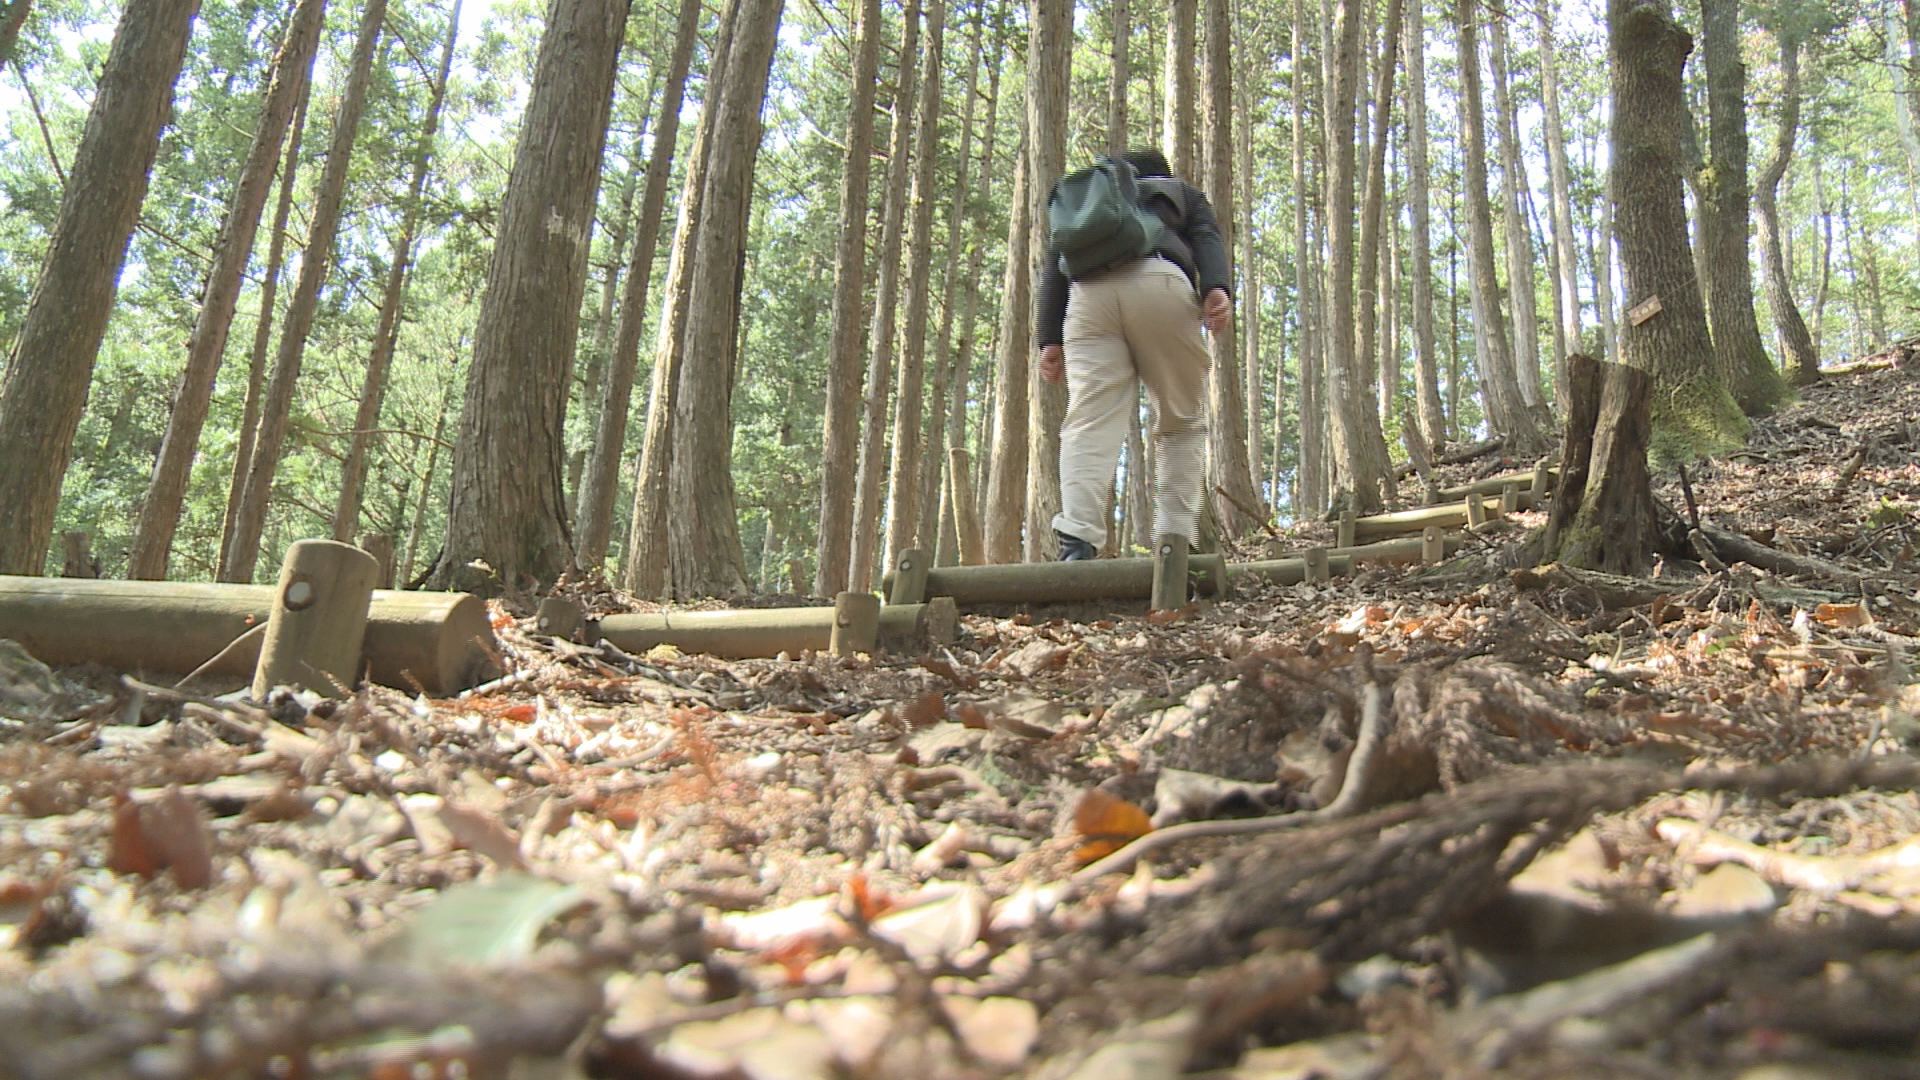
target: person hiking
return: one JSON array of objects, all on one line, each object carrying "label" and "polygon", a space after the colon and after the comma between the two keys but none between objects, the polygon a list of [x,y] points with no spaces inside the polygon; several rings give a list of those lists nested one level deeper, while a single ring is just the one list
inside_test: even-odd
[{"label": "person hiking", "polygon": [[[1205,383],[1211,358],[1200,326],[1221,333],[1232,315],[1227,253],[1208,196],[1172,174],[1163,153],[1150,149],[1132,151],[1061,179],[1049,197],[1049,246],[1036,298],[1036,341],[1042,378],[1067,384],[1068,402],[1060,444],[1061,511],[1052,521],[1063,561],[1094,559],[1106,539],[1118,452],[1129,430],[1128,413],[1137,407],[1136,380],[1146,386],[1151,409],[1153,536],[1173,534],[1196,540],[1205,480],[1207,421]],[[1104,242],[1087,241],[1075,225],[1111,213],[1098,202],[1124,200],[1127,188],[1144,214],[1144,240],[1131,235]]]}]

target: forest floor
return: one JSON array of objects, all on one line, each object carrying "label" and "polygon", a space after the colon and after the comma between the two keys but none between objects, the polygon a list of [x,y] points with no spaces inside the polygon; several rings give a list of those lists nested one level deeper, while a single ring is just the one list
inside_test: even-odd
[{"label": "forest floor", "polygon": [[[211,697],[134,696],[106,672],[53,672],[0,652],[0,927],[0,1073],[23,1077],[827,1077],[1338,1078],[1448,1076],[1920,1076],[1920,680],[1920,373],[1887,369],[1831,378],[1756,427],[1746,451],[1689,470],[1702,519],[1820,562],[1813,576],[1668,559],[1640,584],[1501,570],[1501,554],[1544,516],[1515,516],[1450,564],[1248,592],[1164,618],[1129,612],[967,614],[960,642],[925,655],[725,662],[661,649],[640,657],[543,638],[502,608],[495,619],[514,678],[484,693],[433,701],[375,688],[344,702],[266,713]],[[1444,471],[1445,483],[1529,464],[1488,458]],[[1682,506],[1677,475],[1660,475],[1659,495]],[[1328,527],[1310,526],[1285,541],[1327,543]]]}]

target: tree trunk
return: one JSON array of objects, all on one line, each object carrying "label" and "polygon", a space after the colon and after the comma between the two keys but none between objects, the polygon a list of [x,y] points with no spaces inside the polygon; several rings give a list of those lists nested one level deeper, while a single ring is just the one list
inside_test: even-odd
[{"label": "tree trunk", "polygon": [[1492,430],[1508,439],[1508,453],[1527,457],[1543,448],[1543,434],[1522,395],[1500,306],[1486,165],[1485,112],[1483,106],[1478,58],[1475,0],[1458,0],[1456,9],[1460,63],[1466,199],[1468,210],[1471,283],[1476,351],[1486,356],[1480,373],[1487,390],[1486,415]]},{"label": "tree trunk", "polygon": [[724,8],[709,58],[703,101],[683,179],[674,237],[663,287],[664,299],[658,322],[645,433],[636,466],[635,493],[629,526],[624,583],[629,592],[649,598],[665,597],[669,583],[668,487],[673,447],[673,425],[685,345],[685,329],[691,302],[691,277],[698,224],[702,219],[705,175],[716,130],[714,126],[719,87],[724,79],[739,6],[731,1]]},{"label": "tree trunk", "polygon": [[1892,2],[1883,7],[1881,31],[1884,42],[1884,61],[1891,78],[1897,135],[1906,167],[1907,177],[1908,210],[1920,218],[1920,133],[1916,132],[1915,110],[1910,83],[1912,76],[1902,45],[1906,39],[1899,10]]},{"label": "tree trunk", "polygon": [[1618,309],[1613,286],[1614,253],[1616,232],[1614,226],[1614,200],[1609,179],[1598,212],[1600,222],[1597,237],[1592,238],[1596,304],[1599,309],[1603,348],[1603,358],[1611,362],[1620,362],[1619,336],[1616,317]]},{"label": "tree trunk", "polygon": [[[1377,105],[1372,114],[1373,130],[1365,151],[1369,154],[1359,233],[1358,266],[1360,295],[1358,306],[1358,340],[1353,363],[1346,376],[1355,398],[1359,420],[1360,453],[1370,460],[1365,475],[1377,477],[1392,498],[1393,470],[1382,430],[1382,409],[1376,387],[1383,364],[1379,353],[1382,292],[1380,288],[1387,157],[1399,33],[1404,22],[1401,0],[1389,0],[1380,50],[1373,58],[1373,98]],[[1356,469],[1348,475],[1362,475]]]},{"label": "tree trunk", "polygon": [[1130,59],[1132,16],[1129,0],[1111,0],[1111,63],[1108,87],[1107,154],[1116,157],[1128,151],[1128,90],[1130,83]]},{"label": "tree trunk", "polygon": [[31,9],[31,0],[12,0],[0,9],[0,67],[3,67],[12,60],[17,40]]},{"label": "tree trunk", "polygon": [[1688,247],[1682,183],[1682,126],[1689,123],[1682,88],[1682,69],[1693,42],[1656,0],[1610,0],[1608,16],[1613,107],[1611,177],[1629,315],[1621,331],[1624,362],[1652,374],[1656,391],[1652,419],[1671,455],[1682,460],[1735,443],[1744,433],[1746,424],[1712,363],[1713,352],[1693,262]]},{"label": "tree trunk", "polygon": [[1259,194],[1254,186],[1251,90],[1247,70],[1251,65],[1242,52],[1242,75],[1236,95],[1238,130],[1235,141],[1236,205],[1247,208],[1240,235],[1240,262],[1244,283],[1239,299],[1244,350],[1242,366],[1245,385],[1244,435],[1248,471],[1257,497],[1264,471],[1263,445],[1265,429],[1261,337],[1263,283],[1260,276],[1260,263],[1254,235],[1254,209]]},{"label": "tree trunk", "polygon": [[1708,307],[1710,330],[1722,377],[1743,412],[1753,417],[1770,413],[1788,398],[1788,388],[1769,358],[1757,324],[1749,247],[1750,234],[1749,147],[1746,121],[1745,66],[1740,57],[1739,0],[1702,0],[1704,61],[1707,70],[1710,122],[1710,163],[1700,185],[1703,212],[1716,220],[1704,238],[1711,246],[1705,256],[1714,269],[1709,282],[1713,291]]},{"label": "tree trunk", "polygon": [[[1196,37],[1199,0],[1168,0],[1168,37],[1165,52],[1165,96],[1163,102],[1163,150],[1175,175],[1188,180],[1195,176],[1197,147],[1196,122]],[[1038,183],[1049,183],[1051,178],[1039,178]]]},{"label": "tree trunk", "polygon": [[[544,588],[574,565],[562,481],[568,377],[575,351],[601,162],[627,5],[616,0],[554,0],[540,47],[481,305],[452,470],[446,541],[428,579],[435,589],[478,590]],[[469,567],[480,560],[497,572],[497,583],[476,581]]]},{"label": "tree trunk", "polygon": [[1028,192],[1032,182],[1026,130],[1024,126],[1016,160],[1010,205],[1006,268],[1001,294],[1001,314],[994,382],[994,404],[990,459],[982,513],[987,562],[997,563],[1020,561],[1023,508],[1028,462],[1028,385],[1031,349],[1028,329],[1030,301],[1029,261],[1022,256],[1033,226]]},{"label": "tree trunk", "polygon": [[286,131],[309,77],[323,19],[324,0],[303,0],[293,12],[272,68],[255,134],[235,187],[216,249],[216,259],[208,277],[167,427],[141,509],[129,557],[129,579],[164,580],[191,468],[257,231]]},{"label": "tree trunk", "polygon": [[[1571,208],[1570,176],[1559,90],[1559,68],[1553,23],[1553,0],[1536,0],[1535,8],[1539,38],[1541,92],[1544,115],[1544,129],[1549,169],[1552,232],[1556,267],[1560,285],[1558,319],[1565,350],[1574,352],[1581,348],[1582,321],[1578,277],[1578,262]],[[1562,397],[1566,386],[1565,356],[1557,358],[1555,385]]]},{"label": "tree trunk", "polygon": [[1410,251],[1417,418],[1420,433],[1430,451],[1436,454],[1445,442],[1445,416],[1440,398],[1432,274],[1431,203],[1426,100],[1424,21],[1422,4],[1410,5],[1405,38],[1405,62],[1407,70],[1408,194],[1411,228]]},{"label": "tree trunk", "polygon": [[1812,337],[1795,301],[1783,251],[1777,190],[1790,162],[1798,128],[1800,104],[1799,40],[1793,32],[1783,27],[1777,29],[1782,77],[1781,100],[1772,156],[1761,169],[1755,192],[1755,203],[1760,219],[1760,234],[1768,301],[1795,385],[1807,385],[1819,379],[1819,361]]},{"label": "tree trunk", "polygon": [[433,498],[434,481],[446,432],[448,414],[451,410],[454,380],[449,376],[442,383],[432,437],[427,443],[427,455],[425,465],[419,474],[418,490],[413,501],[413,510],[397,580],[411,583],[414,579],[414,572],[425,531],[426,511]]},{"label": "tree trunk", "polygon": [[1813,318],[1811,329],[1816,356],[1824,356],[1823,342],[1824,314],[1831,281],[1833,244],[1832,218],[1825,201],[1822,164],[1816,141],[1810,147],[1809,157],[1813,165],[1813,197],[1817,229],[1820,239],[1819,271],[1812,308]]},{"label": "tree trunk", "polygon": [[652,269],[658,246],[659,228],[676,150],[685,88],[702,9],[701,0],[682,0],[649,159],[637,230],[630,257],[604,392],[601,398],[592,450],[578,502],[579,564],[586,568],[603,566],[610,540],[620,463],[623,459],[640,339],[647,316]]},{"label": "tree trunk", "polygon": [[[1073,19],[1073,0],[1030,0],[1027,105],[1029,170],[1028,211],[1032,223],[1024,242],[1030,282],[1039,282],[1047,250],[1046,205],[1051,185],[1064,171],[1067,134]],[[1052,521],[1060,506],[1060,431],[1066,411],[1065,385],[1038,379],[1036,374],[1029,383],[1027,432],[1028,444],[1025,501],[1024,555],[1030,562],[1052,559],[1057,553]],[[1022,345],[1032,352],[1031,335],[1022,333]]]},{"label": "tree trunk", "polygon": [[[939,122],[943,80],[945,0],[928,0],[925,12],[927,41],[914,161],[913,209],[907,256],[909,267],[892,445],[892,463],[889,475],[887,564],[891,566],[902,552],[913,547],[932,546],[923,542],[922,504],[921,495],[924,359],[929,294],[935,173],[939,144]],[[930,447],[935,454],[944,453],[944,447]]]},{"label": "tree trunk", "polygon": [[683,362],[675,406],[669,489],[671,586],[674,597],[723,596],[742,592],[747,585],[733,487],[731,397],[737,349],[747,222],[766,91],[784,0],[738,0],[737,24],[714,112],[715,137],[706,170],[700,228],[695,237]]},{"label": "tree trunk", "polygon": [[263,407],[239,507],[226,545],[224,581],[249,582],[253,579],[277,469],[281,457],[305,347],[318,308],[319,294],[331,265],[355,136],[371,78],[372,64],[386,10],[386,0],[370,0],[363,12],[346,86],[335,120],[331,142],[316,197],[300,272],[290,303]]},{"label": "tree trunk", "polygon": [[0,388],[0,460],[13,464],[0,472],[0,505],[8,508],[0,524],[0,574],[40,575],[44,571],[62,485],[98,353],[112,308],[126,249],[140,211],[199,0],[148,0],[125,8],[103,70],[40,270]]},{"label": "tree trunk", "polygon": [[454,0],[438,71],[416,149],[399,233],[395,240],[378,319],[352,433],[332,525],[333,540],[350,543],[357,531],[368,459],[386,389],[387,377],[399,330],[399,314],[404,301],[404,290],[421,209],[421,197],[431,164],[435,140],[455,48],[461,4]]},{"label": "tree trunk", "polygon": [[1546,544],[1550,557],[1568,566],[1623,575],[1639,575],[1647,572],[1659,537],[1648,467],[1652,381],[1645,369],[1617,364],[1602,364],[1585,355],[1569,356],[1569,406],[1561,473],[1551,508]]},{"label": "tree trunk", "polygon": [[266,363],[276,311],[275,300],[281,274],[287,229],[294,193],[300,149],[311,91],[311,79],[303,79],[282,165],[267,261],[262,281],[260,306],[251,350],[242,420],[237,435],[217,555],[216,580],[227,581],[226,556],[243,496],[257,430],[266,372]]},{"label": "tree trunk", "polygon": [[1496,121],[1499,129],[1502,203],[1508,274],[1508,294],[1513,316],[1513,370],[1523,405],[1539,419],[1544,411],[1534,256],[1532,236],[1523,213],[1522,196],[1529,184],[1521,153],[1514,102],[1508,71],[1505,17],[1490,19],[1490,60]]},{"label": "tree trunk", "polygon": [[864,307],[874,107],[880,39],[884,36],[879,0],[862,0],[857,26],[845,158],[841,179],[830,336],[827,400],[822,447],[822,480],[815,593],[830,597],[847,589],[854,522],[864,357],[867,343],[867,313]]},{"label": "tree trunk", "polygon": [[1310,228],[1308,208],[1312,189],[1306,163],[1306,149],[1309,138],[1306,116],[1309,93],[1309,62],[1302,54],[1305,29],[1303,0],[1294,0],[1292,7],[1290,75],[1292,103],[1291,124],[1291,179],[1294,192],[1295,290],[1299,300],[1298,324],[1299,412],[1298,498],[1294,508],[1296,520],[1318,515],[1325,507],[1326,496],[1318,481],[1324,470],[1324,452],[1320,434],[1323,381],[1315,298],[1317,276],[1313,265],[1316,240]]},{"label": "tree trunk", "polygon": [[871,588],[881,532],[880,512],[889,401],[891,397],[902,255],[902,238],[908,190],[911,142],[917,98],[918,48],[921,0],[908,0],[903,15],[904,31],[891,110],[892,120],[888,143],[888,165],[882,205],[881,229],[864,401],[864,424],[859,452],[851,551],[848,569],[849,590],[864,592]]},{"label": "tree trunk", "polygon": [[[940,321],[934,353],[935,372],[929,401],[927,439],[922,455],[919,504],[932,517],[925,523],[937,560],[956,549],[957,537],[951,527],[952,506],[943,480],[950,442],[964,443],[966,386],[971,357],[973,320],[985,243],[976,242],[970,255],[965,252],[967,232],[978,233],[976,216],[969,213],[973,179],[973,141],[978,109],[978,80],[985,54],[985,6],[975,5],[959,149],[947,221]],[[1000,70],[996,62],[989,73],[988,124],[981,167],[982,177],[990,177]],[[963,341],[955,349],[956,302],[965,304],[966,314],[957,321]]]},{"label": "tree trunk", "polygon": [[[1237,538],[1265,524],[1247,450],[1247,419],[1235,329],[1231,322],[1219,332],[1208,334],[1213,359],[1209,390],[1211,421],[1207,430],[1211,476],[1208,498],[1216,488],[1226,494],[1211,500],[1215,517],[1224,535]],[[1206,147],[1206,182],[1219,222],[1224,249],[1229,259],[1229,280],[1233,280],[1232,263],[1236,235],[1249,227],[1237,217],[1234,195],[1234,179],[1232,26],[1229,0],[1206,0],[1204,50]]]}]

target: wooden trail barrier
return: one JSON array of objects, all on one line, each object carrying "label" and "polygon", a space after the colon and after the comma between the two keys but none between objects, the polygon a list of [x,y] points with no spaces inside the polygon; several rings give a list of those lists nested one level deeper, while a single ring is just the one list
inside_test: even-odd
[{"label": "wooden trail barrier", "polygon": [[[1481,495],[1462,495],[1458,501],[1439,505],[1360,518],[1355,521],[1355,541],[1360,544],[1390,538],[1410,535],[1416,538],[1430,525],[1453,531],[1469,526],[1469,513],[1465,505],[1467,498],[1480,498],[1485,517],[1494,518],[1501,515],[1501,498],[1496,494],[1493,498]],[[1518,507],[1525,508],[1533,504],[1529,494],[1523,490],[1517,493]]]},{"label": "wooden trail barrier", "polygon": [[[810,650],[823,653],[829,650],[836,619],[834,607],[822,607],[663,612],[608,615],[598,622],[598,638],[629,652],[642,653],[660,644],[670,644],[684,652],[708,654],[730,659],[767,658]],[[958,634],[958,609],[952,598],[937,597],[924,604],[883,606],[879,611],[878,647],[883,650],[917,652],[931,644],[951,643]]]},{"label": "wooden trail barrier", "polygon": [[1188,598],[1188,567],[1190,558],[1187,537],[1177,534],[1164,534],[1157,539],[1155,564],[1150,594],[1150,610],[1159,611],[1176,610],[1186,605]]},{"label": "wooden trail barrier", "polygon": [[1560,471],[1553,466],[1537,467],[1526,471],[1506,473],[1486,478],[1469,484],[1443,489],[1437,493],[1441,503],[1458,503],[1470,494],[1498,496],[1508,484],[1519,484],[1530,490],[1534,488],[1536,475],[1543,475],[1542,484],[1549,489]]},{"label": "wooden trail barrier", "polygon": [[829,638],[830,651],[837,657],[848,658],[862,652],[871,653],[878,648],[881,605],[879,597],[871,593],[850,591],[843,591],[835,596],[834,616]]},{"label": "wooden trail barrier", "polygon": [[[0,576],[0,637],[14,640],[43,662],[55,666],[98,663],[108,667],[154,673],[184,674],[193,671],[270,616],[276,589],[270,586]],[[452,694],[497,676],[497,649],[484,603],[470,594],[374,590],[363,648],[373,682],[410,691],[417,687],[437,696]],[[208,674],[251,677],[261,649],[258,634],[209,669]]]},{"label": "wooden trail barrier", "polygon": [[[1022,563],[933,568],[927,575],[926,593],[930,597],[950,597],[960,606],[1003,604],[1045,604],[1110,601],[1151,600],[1157,558],[1123,558],[1072,562]],[[1192,555],[1188,561],[1189,572],[1197,571],[1194,596],[1216,596],[1226,575],[1223,555]],[[882,587],[890,592],[895,577],[890,571]]]},{"label": "wooden trail barrier", "polygon": [[300,540],[291,545],[285,555],[251,687],[251,697],[262,702],[275,687],[292,685],[332,697],[345,696],[357,685],[372,593],[382,570],[378,558],[358,548],[331,540]]},{"label": "wooden trail barrier", "polygon": [[[1299,555],[1267,560],[1226,564],[1229,581],[1255,578],[1278,584],[1294,584],[1304,581],[1325,580],[1314,572],[1313,563],[1317,558],[1325,560],[1327,576],[1351,575],[1355,566],[1363,564],[1410,565],[1423,562],[1431,552],[1424,535],[1337,549],[1311,548]],[[1463,543],[1458,535],[1445,535],[1442,539],[1445,555],[1457,553]]]}]

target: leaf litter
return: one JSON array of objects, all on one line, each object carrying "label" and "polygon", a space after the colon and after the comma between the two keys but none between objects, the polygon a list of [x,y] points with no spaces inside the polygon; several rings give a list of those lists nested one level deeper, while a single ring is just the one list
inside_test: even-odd
[{"label": "leaf litter", "polygon": [[[1920,630],[1920,384],[1896,369],[1829,381],[1756,429],[1747,451],[1688,470],[1704,522],[1845,572],[1841,577],[1665,560],[1651,579],[1627,583],[1547,568],[1507,573],[1502,550],[1539,516],[1524,514],[1436,570],[1376,569],[1321,585],[1259,586],[1163,620],[1120,609],[968,614],[960,642],[925,655],[725,661],[660,648],[642,656],[538,636],[533,619],[495,607],[510,677],[452,700],[368,689],[343,702],[279,701],[271,714],[196,693],[161,694],[101,672],[56,672],[0,647],[0,1060],[19,1077],[467,1076],[472,1077],[1299,1077],[1629,1075],[1900,1075],[1920,1037],[1920,685],[1913,671]],[[590,580],[568,586],[590,611],[631,604]],[[1448,469],[1447,483],[1531,464],[1486,458]],[[1284,542],[1328,543],[1331,526],[1312,523]]]}]

